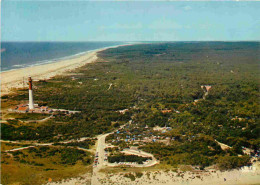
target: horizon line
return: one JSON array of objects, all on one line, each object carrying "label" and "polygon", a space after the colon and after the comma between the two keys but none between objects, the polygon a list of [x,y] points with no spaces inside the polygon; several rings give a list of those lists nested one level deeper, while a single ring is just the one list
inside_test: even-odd
[{"label": "horizon line", "polygon": [[167,40],[155,41],[152,40],[148,41],[93,41],[89,40],[83,41],[76,41],[78,40],[72,41],[74,40],[68,41],[61,41],[63,40],[57,41],[37,41],[30,40],[26,41],[1,41],[0,43],[7,42],[260,42],[260,40],[181,40],[177,41],[171,40],[165,41]]}]

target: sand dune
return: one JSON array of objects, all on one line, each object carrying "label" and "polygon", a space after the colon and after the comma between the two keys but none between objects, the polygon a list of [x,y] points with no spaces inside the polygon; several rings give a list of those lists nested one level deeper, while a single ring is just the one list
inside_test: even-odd
[{"label": "sand dune", "polygon": [[[124,185],[185,185],[220,185],[224,184],[231,185],[254,185],[259,184],[260,180],[259,162],[256,164],[254,164],[253,169],[248,170],[244,169],[227,171],[223,172],[219,171],[188,172],[182,172],[164,171],[160,170],[156,171],[143,171],[141,177],[136,177],[134,181],[126,177],[125,178],[125,174],[130,174],[126,172],[112,173],[104,174],[106,173],[99,173],[98,182],[92,185],[119,185],[117,184]],[[56,182],[48,183],[48,185],[69,185],[74,184],[81,185],[85,185],[90,183],[90,173],[88,176],[68,179],[60,182]],[[88,180],[87,184],[84,180]],[[136,173],[130,173],[134,175]]]}]

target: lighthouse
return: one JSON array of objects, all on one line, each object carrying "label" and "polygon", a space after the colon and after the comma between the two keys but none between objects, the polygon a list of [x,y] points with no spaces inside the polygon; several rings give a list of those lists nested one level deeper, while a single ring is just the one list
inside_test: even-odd
[{"label": "lighthouse", "polygon": [[29,109],[34,109],[33,93],[32,86],[32,81],[31,77],[28,78],[29,84]]}]

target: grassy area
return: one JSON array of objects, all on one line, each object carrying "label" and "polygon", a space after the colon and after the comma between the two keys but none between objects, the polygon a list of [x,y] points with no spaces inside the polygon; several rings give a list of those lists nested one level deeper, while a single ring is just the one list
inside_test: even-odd
[{"label": "grassy area", "polygon": [[38,113],[9,113],[7,114],[2,118],[7,119],[18,119],[22,121],[33,120],[40,120],[45,118],[49,116],[51,115],[49,115]]},{"label": "grassy area", "polygon": [[90,153],[81,151],[74,149],[70,149],[62,147],[37,147],[15,152],[11,152],[12,155],[3,153],[1,157],[2,169],[2,174],[1,178],[3,184],[11,184],[15,183],[24,184],[40,184],[47,183],[50,177],[54,181],[59,181],[67,178],[76,177],[80,175],[91,171],[92,169],[91,165],[92,157]]}]

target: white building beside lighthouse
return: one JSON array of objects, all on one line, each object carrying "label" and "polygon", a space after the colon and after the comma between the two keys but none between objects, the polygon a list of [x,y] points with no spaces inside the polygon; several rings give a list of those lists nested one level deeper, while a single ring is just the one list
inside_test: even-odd
[{"label": "white building beside lighthouse", "polygon": [[32,85],[32,81],[31,77],[28,78],[29,84],[29,108],[30,110],[36,108],[34,107],[33,94]]}]

